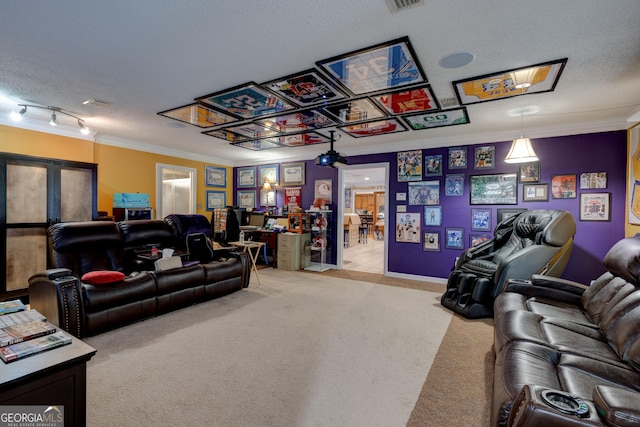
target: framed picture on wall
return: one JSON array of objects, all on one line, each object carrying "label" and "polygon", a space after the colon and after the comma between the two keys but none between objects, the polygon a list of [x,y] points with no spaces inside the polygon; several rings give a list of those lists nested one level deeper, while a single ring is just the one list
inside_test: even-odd
[{"label": "framed picture on wall", "polygon": [[397,152],[397,178],[398,182],[419,181],[422,179],[422,150],[416,150],[412,151]]},{"label": "framed picture on wall", "polygon": [[205,166],[205,175],[206,183],[205,181],[206,186],[222,187],[226,187],[226,170],[225,168],[209,166]]},{"label": "framed picture on wall", "polygon": [[580,173],[580,189],[603,189],[607,188],[607,172],[592,172],[588,173]]},{"label": "framed picture on wall", "polygon": [[445,196],[462,196],[464,192],[464,180],[465,174],[447,174],[445,181]]},{"label": "framed picture on wall", "polygon": [[581,193],[580,198],[580,221],[611,221],[611,193]]},{"label": "framed picture on wall", "polygon": [[420,243],[421,235],[421,226],[420,213],[396,213],[396,242],[413,243]]},{"label": "framed picture on wall", "polygon": [[640,224],[640,122],[630,128],[627,133],[629,152],[627,163],[627,188],[628,190],[627,201],[628,223],[636,225]]},{"label": "framed picture on wall", "polygon": [[443,172],[442,171],[443,167],[442,165],[443,159],[443,155],[426,155],[424,158],[425,177],[442,176]]},{"label": "framed picture on wall", "polygon": [[442,226],[442,206],[424,206],[424,226]]},{"label": "framed picture on wall", "polygon": [[253,210],[256,206],[256,190],[239,190],[237,193],[237,202],[239,207]]},{"label": "framed picture on wall", "polygon": [[258,166],[258,176],[259,180],[257,184],[258,186],[262,186],[265,182],[269,182],[269,184],[274,185],[278,184],[278,167],[277,163],[272,165],[266,165]]},{"label": "framed picture on wall", "polygon": [[479,204],[517,204],[517,173],[510,173],[508,174],[480,175],[470,176],[470,204],[474,205]]},{"label": "framed picture on wall", "polygon": [[544,183],[540,184],[523,184],[523,202],[536,201],[548,201],[549,198],[548,193],[548,184]]},{"label": "framed picture on wall", "polygon": [[495,146],[481,146],[474,148],[474,169],[478,170],[487,169],[495,169]]},{"label": "framed picture on wall", "polygon": [[408,187],[409,198],[408,203],[410,205],[440,205],[440,180],[433,180],[431,181],[409,182]]},{"label": "framed picture on wall", "polygon": [[568,174],[566,175],[556,175],[552,176],[552,196],[554,199],[558,199],[577,198],[577,189],[576,174]]},{"label": "framed picture on wall", "polygon": [[425,232],[424,234],[423,247],[423,251],[431,251],[440,252],[440,231],[431,231],[429,232]]},{"label": "framed picture on wall", "polygon": [[445,227],[445,249],[456,249],[460,250],[464,249],[464,228],[458,227]]},{"label": "framed picture on wall", "polygon": [[491,209],[485,208],[473,208],[471,211],[471,230],[478,231],[491,231]]},{"label": "framed picture on wall", "polygon": [[490,240],[492,238],[490,234],[486,233],[482,234],[470,234],[469,237],[469,247],[472,248],[478,245],[483,242]]},{"label": "framed picture on wall", "polygon": [[220,191],[212,191],[208,190],[206,193],[207,204],[206,209],[207,211],[211,211],[217,208],[224,208],[226,205],[226,192]]},{"label": "framed picture on wall", "polygon": [[252,167],[242,167],[238,168],[237,175],[237,185],[239,188],[252,187],[256,187],[256,169],[253,165]]},{"label": "framed picture on wall", "polygon": [[448,169],[467,169],[467,149],[464,147],[453,147],[448,149]]},{"label": "framed picture on wall", "polygon": [[522,183],[531,183],[540,181],[540,164],[539,160],[534,162],[523,163],[519,165],[519,181]]},{"label": "framed picture on wall", "polygon": [[281,186],[298,186],[305,185],[305,162],[297,162],[295,163],[289,163],[281,164],[280,168],[281,170],[280,176],[281,178]]}]

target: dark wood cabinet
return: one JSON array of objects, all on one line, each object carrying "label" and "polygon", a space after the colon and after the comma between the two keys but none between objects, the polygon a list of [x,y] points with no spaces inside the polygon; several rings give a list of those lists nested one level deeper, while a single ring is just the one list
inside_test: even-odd
[{"label": "dark wood cabinet", "polygon": [[96,350],[73,336],[72,343],[68,345],[54,349],[6,364],[0,362],[0,405],[33,405],[64,406],[65,427],[82,427],[86,425],[86,364],[95,354]]}]

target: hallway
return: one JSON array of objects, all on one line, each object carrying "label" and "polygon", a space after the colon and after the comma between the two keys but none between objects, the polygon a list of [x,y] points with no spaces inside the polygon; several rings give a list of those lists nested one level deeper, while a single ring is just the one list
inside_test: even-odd
[{"label": "hallway", "polygon": [[359,244],[343,249],[343,269],[380,274],[384,274],[384,240],[376,240],[369,234],[366,244]]}]

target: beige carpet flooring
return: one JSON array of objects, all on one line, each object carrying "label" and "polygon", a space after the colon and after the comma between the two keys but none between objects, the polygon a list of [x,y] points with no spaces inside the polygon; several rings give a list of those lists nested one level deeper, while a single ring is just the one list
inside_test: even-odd
[{"label": "beige carpet flooring", "polygon": [[[99,351],[87,366],[87,426],[401,426],[416,422],[420,425],[479,425],[475,424],[430,424],[431,417],[421,412],[425,399],[429,399],[426,379],[444,336],[451,324],[452,314],[438,305],[441,292],[402,286],[382,286],[378,283],[337,277],[335,273],[323,274],[262,269],[260,288],[253,279],[250,289],[109,332],[86,340]],[[453,393],[460,391],[453,377],[450,382]]]}]

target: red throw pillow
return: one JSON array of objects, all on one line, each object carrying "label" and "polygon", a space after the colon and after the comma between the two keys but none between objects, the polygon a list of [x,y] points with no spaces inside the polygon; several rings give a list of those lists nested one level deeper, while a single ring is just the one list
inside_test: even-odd
[{"label": "red throw pillow", "polygon": [[116,282],[123,280],[126,276],[122,273],[117,271],[110,271],[104,270],[102,271],[92,271],[84,274],[81,279],[82,282],[94,285],[110,284]]}]

